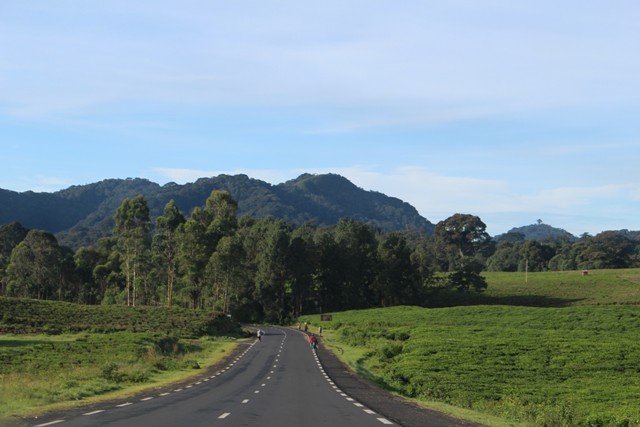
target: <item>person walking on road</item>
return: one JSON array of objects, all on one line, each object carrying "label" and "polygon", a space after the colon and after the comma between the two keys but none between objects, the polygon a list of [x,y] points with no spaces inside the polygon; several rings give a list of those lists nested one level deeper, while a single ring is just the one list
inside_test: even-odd
[{"label": "person walking on road", "polygon": [[310,346],[312,349],[312,350],[316,351],[317,347],[317,340],[316,338],[312,333],[309,338]]},{"label": "person walking on road", "polygon": [[262,330],[258,329],[257,332],[257,337],[260,342],[261,340],[261,338],[263,334],[264,334]]}]

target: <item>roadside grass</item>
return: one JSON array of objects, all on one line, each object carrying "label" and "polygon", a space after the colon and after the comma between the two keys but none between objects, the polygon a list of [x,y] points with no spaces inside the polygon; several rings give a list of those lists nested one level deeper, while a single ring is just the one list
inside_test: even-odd
[{"label": "roadside grass", "polygon": [[101,400],[122,397],[198,375],[204,368],[222,359],[237,343],[245,335],[240,326],[225,316],[201,310],[154,307],[90,306],[60,302],[7,298],[0,298],[0,421],[13,416],[27,416]]},{"label": "roadside grass", "polygon": [[237,339],[206,337],[198,339],[182,339],[151,333],[116,332],[108,334],[84,334],[51,336],[0,336],[0,420],[16,416],[37,415],[52,410],[126,396],[198,375],[201,369],[211,365],[223,358],[237,343]]},{"label": "roadside grass", "polygon": [[469,297],[463,306],[439,308],[399,307],[335,313],[331,322],[320,322],[319,316],[307,316],[300,318],[314,326],[323,325],[326,342],[356,372],[390,391],[421,402],[430,408],[492,426],[526,425],[557,426],[640,426],[640,270],[592,270],[585,276],[578,272],[529,273],[526,283],[522,273],[491,273],[486,275],[489,286],[486,294]]}]

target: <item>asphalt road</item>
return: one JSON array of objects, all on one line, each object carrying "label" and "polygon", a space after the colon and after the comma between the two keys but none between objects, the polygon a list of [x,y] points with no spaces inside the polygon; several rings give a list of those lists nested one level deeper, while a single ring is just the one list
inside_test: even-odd
[{"label": "asphalt road", "polygon": [[[169,389],[121,401],[84,409],[80,412],[53,415],[41,420],[31,420],[27,425],[42,427],[53,425],[63,427],[162,427],[187,426],[191,427],[240,426],[281,427],[285,426],[324,427],[360,427],[392,425],[448,426],[469,424],[435,414],[429,414],[416,408],[397,406],[401,404],[372,390],[365,393],[352,377],[341,378],[341,382],[363,397],[362,402],[340,388],[324,368],[317,354],[311,350],[306,335],[298,331],[278,328],[266,327],[262,340],[245,344],[229,364],[203,378]],[[334,359],[328,360],[326,353],[323,358],[338,377],[341,372]],[[391,419],[364,401],[376,404],[387,413],[401,415]],[[371,398],[375,393],[379,402]],[[322,356],[322,347],[317,352]]]}]

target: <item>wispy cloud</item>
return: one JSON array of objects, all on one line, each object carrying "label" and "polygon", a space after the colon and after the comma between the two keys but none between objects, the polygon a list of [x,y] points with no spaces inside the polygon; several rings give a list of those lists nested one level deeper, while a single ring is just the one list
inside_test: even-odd
[{"label": "wispy cloud", "polygon": [[[147,7],[119,2],[113,8],[96,6],[80,11],[82,19],[70,20],[66,15],[72,3],[65,0],[49,6],[14,5],[1,21],[0,39],[16,41],[3,44],[3,57],[0,61],[0,103],[4,104],[4,114],[25,117],[71,112],[99,105],[116,105],[136,102],[178,105],[407,105],[382,124],[388,126],[460,119],[481,115],[573,105],[598,104],[637,99],[640,59],[631,53],[631,42],[638,34],[628,22],[634,14],[616,15],[617,24],[592,26],[591,15],[570,6],[554,6],[555,19],[534,26],[529,15],[538,13],[539,7],[483,5],[465,1],[446,6],[425,2],[409,2],[402,8],[367,5],[368,17],[363,23],[361,3],[330,2],[322,7],[279,4],[267,7],[254,2],[261,20],[253,19],[241,4],[198,3],[199,14],[188,13],[166,1]],[[379,126],[382,117],[347,124],[336,123],[336,128]],[[610,17],[609,7],[597,12]],[[429,111],[416,114],[415,107]]]}]

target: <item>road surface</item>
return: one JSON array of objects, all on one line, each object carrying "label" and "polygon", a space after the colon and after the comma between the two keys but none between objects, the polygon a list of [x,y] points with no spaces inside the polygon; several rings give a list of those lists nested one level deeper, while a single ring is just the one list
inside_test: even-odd
[{"label": "road surface", "polygon": [[[435,414],[426,414],[418,409],[404,407],[375,391],[364,394],[362,388],[358,391],[368,401],[374,393],[378,398],[378,402],[370,400],[393,416],[395,410],[396,418],[385,417],[375,408],[355,399],[333,381],[310,346],[305,333],[281,328],[265,327],[262,339],[246,343],[236,357],[220,370],[181,386],[121,401],[89,408],[81,412],[54,415],[38,420],[32,420],[26,425],[41,427],[51,426],[68,427],[173,427],[177,426],[200,427],[232,426],[291,427],[382,427],[386,425],[423,426],[448,426],[469,424]],[[325,362],[331,363],[335,374],[340,377],[340,368],[336,369],[336,360]],[[356,391],[352,384],[356,379],[346,378],[342,380]]]}]

